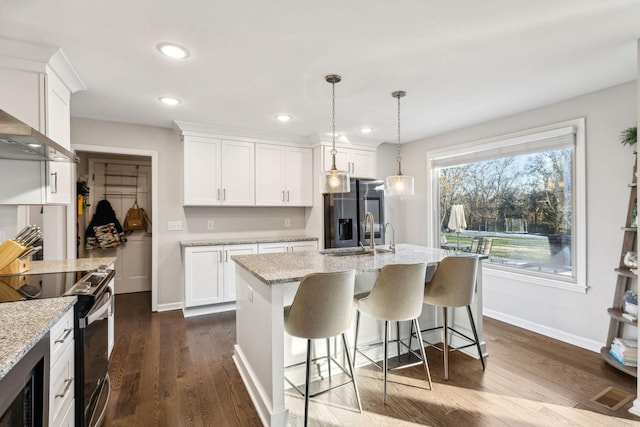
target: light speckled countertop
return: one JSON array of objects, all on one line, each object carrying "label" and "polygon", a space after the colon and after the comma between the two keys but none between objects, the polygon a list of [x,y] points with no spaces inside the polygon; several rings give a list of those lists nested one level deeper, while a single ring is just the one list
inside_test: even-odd
[{"label": "light speckled countertop", "polygon": [[[354,269],[358,272],[372,272],[380,270],[386,264],[407,264],[423,262],[430,264],[437,264],[444,256],[475,256],[467,253],[452,251],[406,244],[397,244],[395,253],[377,253],[373,255],[341,256],[331,256],[312,251],[304,252],[282,253],[251,255],[237,255],[231,257],[235,262],[266,284],[274,284],[300,281],[306,274],[321,272],[333,272]],[[380,248],[387,248],[385,245]],[[358,248],[348,248],[352,250]]]},{"label": "light speckled countertop", "polygon": [[25,301],[9,302],[0,304],[0,380],[4,377],[39,340],[43,338],[50,329],[68,310],[72,309],[77,299],[75,296],[55,298],[40,299]]},{"label": "light speckled countertop", "polygon": [[231,237],[223,238],[206,239],[182,241],[180,243],[181,247],[204,246],[220,245],[243,244],[250,244],[283,242],[302,241],[317,241],[318,237],[304,236],[287,236],[283,237],[272,237],[256,238],[254,237],[238,238]]},{"label": "light speckled countertop", "polygon": [[94,270],[103,265],[108,265],[115,262],[116,258],[114,257],[97,257],[93,258],[85,258],[62,260],[31,261],[30,266],[28,271],[18,274],[21,275],[41,274],[50,273],[64,272],[85,271]]}]

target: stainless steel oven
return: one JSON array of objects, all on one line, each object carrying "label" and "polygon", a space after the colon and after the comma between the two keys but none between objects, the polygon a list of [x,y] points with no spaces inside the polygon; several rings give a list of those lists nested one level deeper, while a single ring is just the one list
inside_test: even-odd
[{"label": "stainless steel oven", "polygon": [[108,375],[108,343],[109,317],[113,311],[114,301],[112,292],[108,284],[115,274],[114,270],[101,270],[87,273],[65,294],[72,294],[78,296],[78,301],[75,306],[76,384],[76,427],[93,427],[98,426],[102,423],[110,393],[110,383]]}]

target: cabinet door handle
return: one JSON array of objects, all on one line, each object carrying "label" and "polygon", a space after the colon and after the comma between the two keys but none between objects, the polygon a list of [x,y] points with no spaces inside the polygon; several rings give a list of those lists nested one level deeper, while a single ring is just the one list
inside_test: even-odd
[{"label": "cabinet door handle", "polygon": [[355,173],[355,163],[353,162],[351,162],[351,173]]},{"label": "cabinet door handle", "polygon": [[282,202],[286,201],[285,200],[285,192],[283,189],[282,194]]},{"label": "cabinet door handle", "polygon": [[218,252],[219,256],[219,263],[222,263],[223,262],[222,251],[220,251]]},{"label": "cabinet door handle", "polygon": [[224,188],[223,191],[223,201],[226,201],[226,188]]},{"label": "cabinet door handle", "polygon": [[290,200],[290,194],[289,190],[286,191],[287,195],[287,202],[291,201]]},{"label": "cabinet door handle", "polygon": [[65,328],[62,336],[54,341],[54,343],[61,343],[65,342],[70,333],[73,331],[73,328]]},{"label": "cabinet door handle", "polygon": [[218,188],[217,191],[217,200],[220,201],[220,188]]},{"label": "cabinet door handle", "polygon": [[225,262],[228,262],[228,251],[225,251]]},{"label": "cabinet door handle", "polygon": [[64,398],[68,392],[70,388],[71,384],[73,384],[74,377],[71,377],[64,380],[65,384],[66,384],[64,390],[60,393],[55,395],[55,398]]},{"label": "cabinet door handle", "polygon": [[52,194],[56,194],[58,191],[58,182],[57,177],[58,173],[56,172],[54,172],[50,174],[52,176],[53,188],[51,191]]}]

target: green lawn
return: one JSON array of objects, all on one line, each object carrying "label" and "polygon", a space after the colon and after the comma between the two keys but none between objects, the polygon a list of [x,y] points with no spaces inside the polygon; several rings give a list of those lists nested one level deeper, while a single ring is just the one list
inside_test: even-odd
[{"label": "green lawn", "polygon": [[[514,260],[525,260],[544,264],[549,263],[551,254],[547,236],[526,235],[520,234],[508,235],[502,234],[498,235],[486,234],[481,234],[461,233],[459,239],[460,244],[470,244],[474,236],[491,237],[493,241],[490,255],[493,257]],[[456,233],[443,233],[447,240],[447,242],[454,243],[458,242]]]}]

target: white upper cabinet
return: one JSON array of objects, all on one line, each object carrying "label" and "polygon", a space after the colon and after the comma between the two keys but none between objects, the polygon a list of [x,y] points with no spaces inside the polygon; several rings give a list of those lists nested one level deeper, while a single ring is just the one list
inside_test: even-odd
[{"label": "white upper cabinet", "polygon": [[246,206],[255,205],[255,144],[250,142],[229,141],[222,140],[221,168],[222,204],[229,205],[241,205]]},{"label": "white upper cabinet", "polygon": [[[336,147],[336,168],[347,172],[354,177],[363,178],[376,178],[376,164],[375,151]],[[328,170],[332,165],[331,146],[323,146],[323,170]]]},{"label": "white upper cabinet", "polygon": [[312,206],[313,202],[313,179],[312,175],[313,171],[312,152],[311,148],[304,148],[263,144],[256,144],[256,205],[263,206]]},{"label": "white upper cabinet", "polygon": [[[84,85],[59,49],[51,47],[4,39],[0,39],[0,108],[44,134],[65,148],[70,149],[70,99],[73,92],[85,89]],[[17,184],[0,188],[0,204],[72,204],[74,191],[73,164],[67,163],[0,159],[0,180]],[[11,52],[22,51],[20,59],[11,57]],[[43,50],[50,55],[47,62],[41,58]],[[8,55],[2,54],[6,48]]]},{"label": "white upper cabinet", "polygon": [[[70,92],[54,72],[46,75],[46,135],[54,141],[70,150]],[[71,204],[74,192],[72,174],[72,164],[59,162],[47,162],[46,200],[50,204]]]},{"label": "white upper cabinet", "polygon": [[199,136],[184,136],[184,206],[250,206],[255,204],[254,169],[255,144],[250,142],[231,141]]}]

